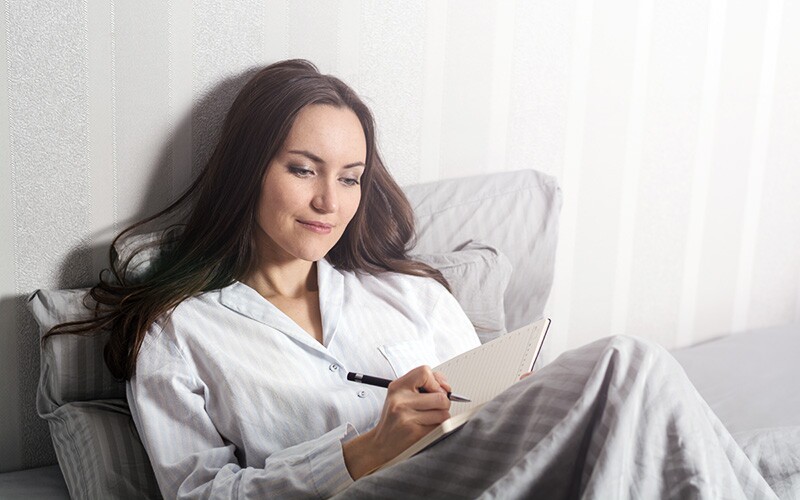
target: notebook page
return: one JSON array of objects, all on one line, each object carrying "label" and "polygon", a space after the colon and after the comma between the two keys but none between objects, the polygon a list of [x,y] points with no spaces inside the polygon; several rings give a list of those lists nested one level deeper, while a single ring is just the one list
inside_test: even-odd
[{"label": "notebook page", "polygon": [[454,416],[481,405],[490,400],[516,382],[522,374],[530,369],[539,350],[550,320],[544,319],[514,331],[476,348],[466,352],[439,365],[433,370],[441,372],[445,375],[454,392],[472,399],[470,403],[453,402],[449,412]]}]

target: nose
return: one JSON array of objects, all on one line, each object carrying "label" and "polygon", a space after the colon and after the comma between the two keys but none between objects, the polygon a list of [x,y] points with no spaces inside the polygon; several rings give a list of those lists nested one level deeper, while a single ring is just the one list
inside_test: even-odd
[{"label": "nose", "polygon": [[312,207],[317,211],[321,213],[333,213],[337,211],[338,207],[338,200],[335,186],[331,182],[323,181],[319,183],[319,184],[312,200]]}]

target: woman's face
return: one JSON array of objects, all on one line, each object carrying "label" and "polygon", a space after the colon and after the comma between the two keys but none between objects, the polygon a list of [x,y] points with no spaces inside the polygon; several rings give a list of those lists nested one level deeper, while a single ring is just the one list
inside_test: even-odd
[{"label": "woman's face", "polygon": [[269,164],[263,180],[257,211],[257,229],[256,240],[261,255],[273,263],[283,263],[299,259],[312,262],[322,259],[340,238],[358,208],[361,194],[360,180],[365,168],[366,152],[366,141],[360,121],[351,109],[326,105],[310,105],[301,109],[281,149]]}]

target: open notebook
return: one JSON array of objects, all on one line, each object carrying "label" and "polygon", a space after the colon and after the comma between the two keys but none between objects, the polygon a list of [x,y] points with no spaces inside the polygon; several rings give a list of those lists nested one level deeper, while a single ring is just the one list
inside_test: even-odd
[{"label": "open notebook", "polygon": [[415,443],[399,455],[376,470],[389,467],[414,455],[464,425],[482,406],[516,382],[523,373],[531,370],[535,362],[550,324],[550,319],[542,319],[457,356],[432,369],[444,374],[453,391],[470,398],[472,402],[468,403],[453,402],[450,411],[451,417]]}]

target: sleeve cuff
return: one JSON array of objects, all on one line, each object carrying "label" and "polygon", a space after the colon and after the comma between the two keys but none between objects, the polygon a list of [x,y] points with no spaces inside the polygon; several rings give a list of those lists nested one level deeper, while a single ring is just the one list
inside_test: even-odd
[{"label": "sleeve cuff", "polygon": [[327,433],[317,447],[308,457],[311,471],[311,476],[318,494],[323,498],[328,498],[338,493],[354,483],[345,464],[343,455],[342,444],[359,434],[351,424],[347,423]]}]

